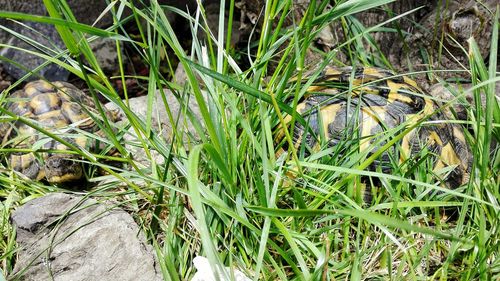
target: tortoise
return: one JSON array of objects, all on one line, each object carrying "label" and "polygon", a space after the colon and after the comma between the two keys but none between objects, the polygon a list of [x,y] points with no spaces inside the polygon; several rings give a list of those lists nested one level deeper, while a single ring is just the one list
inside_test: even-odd
[{"label": "tortoise", "polygon": [[[90,116],[90,111],[97,117],[97,111],[93,99],[70,83],[64,82],[49,82],[38,80],[26,84],[24,88],[13,93],[7,100],[6,109],[13,114],[27,118],[31,123],[18,121],[0,123],[0,141],[1,147],[6,147],[14,150],[8,157],[8,162],[11,168],[34,180],[45,180],[50,183],[65,183],[84,179],[83,166],[76,159],[74,154],[68,153],[70,148],[58,141],[42,133],[33,127],[38,127],[58,136],[70,144],[96,153],[103,149],[103,144],[94,138],[86,136],[85,132],[92,133],[102,136],[103,132]],[[111,111],[105,111],[108,119],[113,121],[117,119]]]},{"label": "tortoise", "polygon": [[[446,186],[454,188],[466,183],[469,178],[472,157],[461,127],[450,122],[448,116],[440,110],[439,105],[411,79],[401,75],[397,76],[388,70],[372,67],[349,67],[339,68],[328,65],[309,85],[302,99],[298,103],[296,109],[305,122],[294,122],[292,137],[294,146],[303,156],[307,156],[323,147],[334,147],[342,143],[358,142],[359,152],[366,152],[366,158],[378,153],[368,169],[390,172],[389,161],[399,161],[399,164],[417,155],[425,148],[433,157],[433,171],[450,172],[445,174],[442,179]],[[280,144],[280,151],[291,149],[284,141],[284,132],[282,124],[278,124],[275,140]],[[292,118],[289,114],[283,121],[290,131]],[[304,79],[299,83],[305,84],[311,77],[313,72],[304,74]],[[386,150],[379,150],[388,143]],[[350,153],[345,151],[340,153]]]}]

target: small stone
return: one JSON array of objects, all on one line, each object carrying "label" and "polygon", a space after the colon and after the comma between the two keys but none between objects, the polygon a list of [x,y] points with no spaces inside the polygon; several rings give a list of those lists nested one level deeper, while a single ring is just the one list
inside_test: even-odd
[{"label": "small stone", "polygon": [[[474,106],[474,96],[471,90],[469,89],[473,87],[473,85],[469,83],[464,83],[460,84],[450,83],[446,86],[440,83],[438,83],[431,86],[429,90],[430,95],[438,99],[438,101],[442,103],[447,102],[453,100],[457,100],[451,105],[456,113],[459,120],[468,120],[467,115],[467,106]],[[466,103],[464,104],[460,103],[459,99],[456,98],[452,91],[456,93],[460,94],[465,91],[467,92],[462,99],[465,98]],[[500,100],[500,82],[497,82],[495,86],[495,95],[497,100]],[[480,102],[483,110],[486,110],[486,96],[481,92],[481,100]]]},{"label": "small stone", "polygon": [[[98,62],[100,67],[104,73],[112,74],[116,74],[119,70],[118,52],[116,44],[119,42],[108,38],[104,38],[98,37],[96,40],[89,42],[91,48]],[[122,53],[122,58],[125,59],[127,58]],[[123,46],[122,46],[120,50],[123,50]]]}]

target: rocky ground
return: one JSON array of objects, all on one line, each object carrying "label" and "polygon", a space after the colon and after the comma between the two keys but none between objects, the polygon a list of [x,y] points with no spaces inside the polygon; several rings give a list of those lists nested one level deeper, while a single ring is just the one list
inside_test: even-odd
[{"label": "rocky ground", "polygon": [[[394,2],[388,6],[391,12],[378,8],[357,14],[358,20],[367,27],[373,26],[403,13],[416,9],[415,11],[385,26],[389,28],[396,28],[406,33],[404,38],[396,32],[376,32],[371,34],[378,46],[376,50],[370,43],[365,46],[367,52],[384,54],[395,69],[402,73],[435,69],[439,70],[430,74],[414,75],[420,86],[440,99],[450,99],[450,92],[446,89],[436,91],[437,78],[448,79],[452,87],[458,87],[454,84],[456,79],[460,80],[460,87],[470,88],[470,78],[467,72],[442,72],[438,69],[453,70],[468,68],[468,56],[458,46],[468,49],[467,40],[471,35],[475,38],[485,59],[487,58],[491,36],[492,14],[496,0],[488,0],[481,4],[471,0],[451,1],[449,5],[444,7],[437,5],[436,1],[420,1],[407,0]],[[264,6],[264,0],[245,0],[237,3],[235,21],[233,27],[232,46],[236,48],[246,46],[248,42],[248,37],[253,30],[258,34],[259,18],[258,13]],[[101,40],[94,44],[95,53],[109,77],[118,75],[115,42]],[[324,51],[331,51],[345,41],[346,28],[339,24],[330,26],[320,33],[313,45]],[[149,71],[141,56],[125,44],[124,49],[125,65],[125,75],[147,76]],[[147,85],[136,79],[129,78],[125,80],[129,97],[146,95]],[[218,1],[206,1],[206,11],[212,30],[216,31],[219,11]],[[13,76],[9,75],[4,67],[0,66],[0,90],[7,88],[14,80]],[[307,7],[308,1],[295,0],[295,15],[298,21]],[[69,75],[68,81],[85,90],[87,85],[82,79]],[[306,62],[315,66],[322,57],[310,51]],[[345,47],[340,49],[338,57],[347,65],[351,65]],[[118,93],[123,93],[123,86],[120,78],[110,79]],[[190,38],[184,36],[185,30],[179,29],[183,35],[179,36],[189,51]],[[427,50],[430,61],[424,61],[421,55],[423,49]],[[173,26],[180,20],[172,15]],[[164,76],[172,76],[165,68]],[[497,87],[497,95],[500,96],[500,87]],[[239,63],[245,68],[245,60]],[[472,96],[468,95],[468,100],[472,103]],[[463,113],[463,107],[456,110]],[[186,26],[181,22],[176,26]],[[139,32],[136,28],[129,32]],[[201,33],[199,39],[204,40]],[[448,37],[454,37],[454,41]]]},{"label": "rocky ground", "polygon": [[[367,28],[383,22],[396,16],[417,9],[403,17],[384,26],[404,33],[394,32],[376,32],[371,34],[377,45],[376,50],[372,44],[365,44],[365,51],[385,55],[395,69],[401,72],[429,70],[429,66],[434,69],[461,69],[468,66],[467,55],[459,46],[468,49],[468,40],[470,36],[475,38],[483,56],[487,58],[491,35],[492,15],[496,2],[495,0],[484,1],[480,4],[473,0],[462,0],[452,1],[446,6],[437,5],[436,1],[422,1],[406,0],[392,3],[385,9],[377,8],[357,14],[357,19]],[[246,47],[250,33],[255,32],[252,38],[257,38],[259,31],[259,11],[263,9],[265,1],[259,0],[243,0],[236,3],[235,18],[233,26],[232,46],[236,49]],[[345,41],[345,37],[350,31],[340,24],[329,26],[321,33],[312,45],[324,51],[329,51],[336,48]],[[94,50],[104,69],[111,76],[118,74],[116,56],[114,46],[102,46],[107,43],[97,43]],[[125,74],[130,75],[147,75],[148,70],[141,57],[125,45]],[[463,83],[470,79],[465,71],[460,73],[437,72],[431,75],[420,75],[415,77],[425,89],[437,82],[436,76],[443,78],[460,77]],[[205,5],[208,21],[216,35],[219,9],[217,1],[206,1]],[[134,96],[143,95],[146,87],[133,79],[127,79],[128,91]],[[180,18],[172,16],[173,25],[180,31],[179,37],[183,40],[188,52],[190,38],[186,37],[185,22],[174,24]],[[306,9],[309,1],[296,0],[294,14],[298,21]],[[13,78],[0,69],[0,90],[12,82]],[[351,64],[344,46],[340,50],[338,57],[347,65]],[[308,60],[311,65],[315,65],[322,58],[311,52]],[[81,87],[86,87],[78,78],[68,76],[69,81]],[[117,78],[114,82],[119,93],[123,87],[121,80]],[[421,55],[424,48],[427,52],[427,57],[423,59]],[[240,64],[245,67],[244,59]],[[165,69],[165,75],[169,75]]]}]

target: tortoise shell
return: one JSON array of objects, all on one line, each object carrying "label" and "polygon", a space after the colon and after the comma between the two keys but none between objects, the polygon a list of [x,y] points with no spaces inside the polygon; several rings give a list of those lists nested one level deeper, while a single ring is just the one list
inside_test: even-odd
[{"label": "tortoise shell", "polygon": [[[468,182],[471,162],[471,154],[461,127],[451,123],[441,111],[436,103],[418,87],[416,81],[404,76],[397,76],[388,70],[377,68],[344,68],[326,67],[307,89],[305,94],[295,110],[303,116],[307,126],[296,121],[292,133],[295,149],[301,149],[307,155],[325,146],[334,147],[340,143],[359,142],[359,150],[367,153],[368,157],[378,152],[379,156],[371,165],[372,170],[380,169],[389,173],[390,161],[394,161],[394,155],[398,155],[400,163],[426,149],[435,156],[433,165],[435,173],[447,167],[454,170],[445,176],[444,181],[452,188]],[[280,124],[276,139],[282,141],[285,132]],[[287,115],[285,123],[289,129],[292,117]],[[388,143],[395,143],[383,151],[379,151]],[[304,76],[303,84],[311,77],[310,73]],[[282,143],[285,150],[289,148],[286,143]]]},{"label": "tortoise shell", "polygon": [[[0,123],[1,146],[10,148],[16,151],[9,155],[8,161],[12,169],[21,172],[30,179],[39,180],[44,179],[52,183],[60,183],[78,180],[83,177],[82,165],[75,160],[74,154],[69,153],[69,147],[41,132],[40,129],[45,130],[50,134],[56,135],[65,141],[77,147],[84,148],[92,152],[96,152],[100,149],[97,141],[93,138],[89,137],[84,134],[86,132],[99,134],[99,128],[89,114],[90,111],[98,115],[93,99],[73,85],[65,82],[48,82],[40,80],[27,83],[23,89],[15,92],[9,97],[6,108],[10,112],[18,116],[22,116],[25,121],[19,120],[8,123]],[[112,118],[112,114],[107,113]]]}]

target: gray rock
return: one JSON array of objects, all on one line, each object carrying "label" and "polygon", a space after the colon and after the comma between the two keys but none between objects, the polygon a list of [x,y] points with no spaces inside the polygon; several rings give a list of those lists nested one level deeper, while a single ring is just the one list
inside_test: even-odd
[{"label": "gray rock", "polygon": [[[63,49],[64,44],[60,38],[58,33],[53,25],[31,22],[24,22],[20,23],[10,20],[4,18],[0,18],[0,41],[1,42],[13,46],[54,56],[54,50]],[[68,5],[78,22],[101,28],[112,24],[112,18],[110,13],[102,14],[106,9],[108,1],[98,0],[89,0],[85,1],[75,0],[67,0]],[[29,54],[25,52],[11,48],[5,48],[0,50],[0,54],[10,60],[16,62],[13,64],[3,61],[0,62],[5,65],[5,69],[13,78],[18,79],[42,64],[46,60],[38,56]],[[42,0],[0,0],[0,10],[17,12],[29,14],[47,16],[48,14]],[[57,80],[66,81],[69,75],[69,72],[53,63],[41,69],[38,75],[53,81]],[[165,5],[173,5],[179,8],[185,8],[188,4],[192,6],[195,2],[191,0],[176,1],[172,0],[158,0],[158,3]],[[40,46],[35,46],[13,35],[12,32],[20,34],[35,41]],[[125,9],[123,16],[129,15],[130,10]],[[32,76],[32,80],[37,79],[37,76]],[[116,70],[116,63],[112,69]],[[148,0],[143,2],[147,4]]]},{"label": "gray rock", "polygon": [[[209,33],[205,30],[201,29],[198,30],[198,40],[205,41],[208,33],[213,35],[213,39],[217,40],[218,38],[219,25],[220,3],[219,1],[205,1],[204,6],[207,23],[210,30]],[[237,18],[233,18],[232,28],[231,33],[231,46],[236,46],[242,39],[242,30],[239,29],[242,24]],[[227,35],[227,18],[229,15],[229,11],[230,10],[226,9],[225,14],[226,19],[224,22],[224,40],[226,40],[225,36]]]},{"label": "gray rock", "polygon": [[[97,39],[89,43],[96,58],[102,70],[106,73],[114,74],[118,69],[118,51],[116,45],[116,41],[106,38],[97,38]],[[122,59],[128,59],[122,55]],[[123,46],[121,46],[121,50],[123,50]]]},{"label": "gray rock", "polygon": [[[404,42],[391,42],[391,48],[388,56],[392,64],[402,72],[410,71],[414,72],[432,69],[439,70],[464,70],[460,72],[454,71],[436,71],[431,74],[451,81],[460,78],[459,80],[471,80],[470,74],[465,70],[470,68],[468,52],[470,38],[474,38],[483,58],[487,58],[490,51],[494,13],[499,0],[487,0],[478,2],[474,0],[453,0],[444,2],[436,7],[416,24],[414,24],[415,28],[409,29],[410,33],[405,37]],[[413,76],[420,80],[426,79],[426,73]],[[500,66],[496,69],[500,70]]]},{"label": "gray rock", "polygon": [[[170,90],[164,88],[166,102],[174,120],[177,121],[177,127],[187,127],[183,132],[188,132],[196,136],[197,132],[188,117],[184,115],[184,110],[191,111],[195,119],[201,121],[202,119],[199,107],[194,97],[190,96],[185,109],[183,106]],[[157,131],[161,131],[163,136],[170,140],[171,138],[173,125],[172,127],[166,108],[159,91],[157,91],[152,104],[152,125]],[[140,96],[140,97],[129,98],[129,107],[137,116],[143,120],[146,118],[148,109],[147,108],[148,96]],[[111,103],[105,105],[108,110],[116,110],[117,106]],[[121,118],[122,120],[126,119],[121,111]],[[187,97],[183,99],[187,101]]]},{"label": "gray rock", "polygon": [[[164,88],[167,105],[175,122],[177,120],[177,125],[178,131],[182,133],[184,138],[187,138],[186,133],[191,134],[196,141],[199,137],[197,132],[189,118],[184,114],[186,110],[190,111],[193,115],[197,123],[203,126],[202,118],[199,107],[194,97],[190,97],[185,110],[170,90]],[[154,130],[160,134],[162,138],[168,141],[172,141],[172,125],[165,106],[159,91],[157,91],[152,105],[152,126]],[[125,146],[134,156],[134,160],[146,166],[150,166],[150,160],[146,158],[147,154],[142,149],[141,145],[130,145],[138,142],[134,129],[130,128],[127,134],[123,135],[126,142]],[[147,110],[148,96],[141,96],[129,99],[129,107],[139,118],[145,122],[147,115]],[[157,152],[151,150],[155,162],[160,165],[164,162],[164,158]],[[114,103],[109,103],[104,106],[109,110],[117,110],[118,108]],[[119,112],[121,120],[127,120],[122,111]]]},{"label": "gray rock", "polygon": [[8,279],[33,280],[79,281],[88,280],[162,280],[157,260],[151,246],[147,245],[144,236],[130,215],[112,203],[100,203],[95,200],[73,195],[55,193],[31,201],[18,209],[11,217],[16,228],[17,236],[16,240],[19,246],[18,258],[13,273]]},{"label": "gray rock", "polygon": [[[12,30],[41,44],[39,47],[35,47],[5,30],[0,28],[0,42],[6,42],[10,45],[30,50],[35,50],[50,54],[51,50],[62,48],[64,45],[53,25],[31,22],[23,22],[26,26],[7,19],[0,19],[0,25]],[[4,62],[6,71],[16,79],[20,78],[25,74],[45,62],[43,58],[10,48],[2,50],[2,55],[11,60],[23,66],[20,68],[16,65]],[[83,1],[75,0],[69,0],[68,3],[78,21],[85,24],[92,24],[94,20],[98,18],[107,6],[106,1],[98,0]],[[48,14],[42,0],[20,1],[0,0],[0,10],[19,12],[28,14],[48,16]],[[68,80],[69,72],[55,64],[51,64],[43,69],[37,74],[50,80]],[[112,23],[112,19],[109,15],[101,18],[96,27],[102,27]],[[44,46],[48,47],[50,50],[44,50]],[[32,79],[37,79],[35,75]]]},{"label": "gray rock", "polygon": [[[12,30],[28,38],[34,38],[39,46],[39,50],[27,42],[17,37],[13,36],[9,37],[8,41],[0,41],[7,42],[8,45],[27,50],[35,51],[46,54],[51,51],[52,56],[56,56],[58,51],[62,49],[64,44],[59,40],[59,36],[56,30],[51,26],[37,23],[27,22],[25,26],[34,29],[32,30],[18,26],[9,26]],[[10,74],[13,78],[18,79],[30,72],[35,71],[36,68],[46,61],[37,55],[29,54],[24,51],[12,48],[5,48],[1,50],[0,54],[13,63],[4,62],[4,68],[6,72]],[[70,73],[63,68],[55,64],[49,64],[43,68],[28,80],[33,80],[38,79],[37,75],[45,78],[51,81],[58,81],[56,80],[66,81]],[[41,47],[46,45],[48,49]],[[44,37],[39,35],[44,33]]]},{"label": "gray rock", "polygon": [[[444,103],[448,102],[452,100],[456,100],[456,102],[452,104],[453,109],[457,114],[458,120],[468,120],[467,115],[467,104],[469,108],[474,106],[474,97],[473,92],[469,91],[474,85],[467,83],[458,84],[450,83],[446,86],[440,83],[438,83],[429,87],[429,91],[430,95],[436,98],[439,102]],[[497,100],[500,101],[500,82],[497,82],[495,88],[495,95]],[[480,101],[483,111],[486,110],[486,96],[483,94],[480,95],[481,101]],[[456,99],[455,93],[460,94],[464,92],[464,91],[468,92],[460,99]],[[464,103],[459,102],[462,100]]]}]

